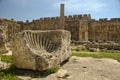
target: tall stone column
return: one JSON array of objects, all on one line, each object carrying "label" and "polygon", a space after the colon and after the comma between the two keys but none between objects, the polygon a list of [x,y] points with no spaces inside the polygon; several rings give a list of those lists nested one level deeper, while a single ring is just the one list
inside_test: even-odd
[{"label": "tall stone column", "polygon": [[86,31],[85,34],[85,41],[88,41],[88,31]]},{"label": "tall stone column", "polygon": [[79,41],[82,41],[82,37],[81,33],[82,35],[81,28],[81,21],[79,21],[79,36],[78,34],[79,38]]},{"label": "tall stone column", "polygon": [[82,41],[82,32],[79,31],[79,41]]},{"label": "tall stone column", "polygon": [[64,4],[61,4],[60,7],[60,25],[61,29],[64,29],[65,20],[64,17]]}]

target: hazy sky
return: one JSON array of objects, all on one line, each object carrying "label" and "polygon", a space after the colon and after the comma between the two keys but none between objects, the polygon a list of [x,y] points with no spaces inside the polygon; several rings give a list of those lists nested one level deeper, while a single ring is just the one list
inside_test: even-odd
[{"label": "hazy sky", "polygon": [[91,14],[92,18],[98,19],[99,18],[116,18],[116,17],[120,18],[120,0],[0,0],[0,18],[9,18],[7,19],[15,18],[13,19],[23,21],[27,20],[31,20],[30,21],[34,19],[38,19],[44,17],[50,17],[59,16],[60,10],[59,12],[60,8],[59,10],[60,7],[60,4],[63,3],[65,4],[65,15],[69,15],[82,14]]}]

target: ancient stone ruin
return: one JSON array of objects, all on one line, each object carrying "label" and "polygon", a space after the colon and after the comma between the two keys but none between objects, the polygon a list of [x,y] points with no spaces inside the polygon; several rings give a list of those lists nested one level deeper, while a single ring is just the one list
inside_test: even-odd
[{"label": "ancient stone ruin", "polygon": [[26,30],[21,32],[20,32],[13,36],[12,41],[13,46],[12,48],[13,56],[13,62],[16,66],[16,67],[25,69],[42,70],[50,69],[54,67],[56,65],[61,63],[69,58],[71,54],[70,49],[71,36],[69,31],[63,30],[52,30],[40,31],[30,30]]},{"label": "ancient stone ruin", "polygon": [[[0,19],[0,26],[6,27],[5,34],[6,38],[5,38],[8,42],[10,41],[12,36],[17,33],[26,30],[58,30],[58,29],[62,30],[66,30],[70,31],[71,35],[71,39],[74,44],[78,43],[91,42],[91,43],[96,42],[100,43],[99,42],[105,43],[105,44],[102,44],[102,49],[104,45],[105,45],[106,48],[106,43],[107,41],[109,45],[109,42],[114,42],[112,44],[117,43],[119,46],[120,42],[120,18],[112,18],[108,20],[109,19],[105,18],[97,20],[93,19],[90,14],[70,15],[64,15],[64,4],[61,4],[60,12],[60,16],[54,17],[47,17],[34,20],[30,22],[27,19],[26,22],[12,20],[4,19]],[[115,48],[120,50],[120,47],[116,45],[112,45],[110,48],[111,44],[110,45],[110,46],[108,45],[107,46],[111,49]],[[87,46],[89,47],[89,43]]]},{"label": "ancient stone ruin", "polygon": [[62,29],[67,30],[71,32],[71,40],[74,41],[92,41],[90,42],[94,41],[98,42],[100,41],[104,42],[111,41],[120,42],[120,18],[113,18],[109,19],[105,18],[97,20],[93,19],[90,14],[71,15],[64,15],[64,4],[61,4],[60,18],[59,16],[55,17],[47,17],[34,20],[30,22],[27,19],[26,22],[11,20],[4,19],[0,19],[0,25],[4,26],[7,25],[8,27],[8,35],[7,33],[8,38],[9,38],[16,33],[21,31],[24,30],[51,30]]},{"label": "ancient stone ruin", "polygon": [[4,53],[7,52],[5,45],[5,36],[3,28],[3,26],[0,26],[0,53]]}]

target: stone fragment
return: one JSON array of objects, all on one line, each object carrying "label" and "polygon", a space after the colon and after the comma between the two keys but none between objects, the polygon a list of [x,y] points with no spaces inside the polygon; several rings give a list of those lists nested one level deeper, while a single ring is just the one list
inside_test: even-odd
[{"label": "stone fragment", "polygon": [[58,64],[62,63],[62,62],[70,57],[71,53],[70,46],[70,42],[71,36],[69,31],[63,30],[53,30],[39,31],[27,30],[16,34],[12,39],[12,49],[13,55],[12,53],[13,58],[13,62],[16,66],[18,68],[28,69],[37,70],[43,70],[50,69],[57,65]]},{"label": "stone fragment", "polygon": [[68,71],[66,70],[61,69],[59,70],[58,71],[56,74],[57,77],[60,78],[65,78],[69,76]]},{"label": "stone fragment", "polygon": [[0,53],[4,53],[7,52],[5,45],[5,38],[3,34],[3,32],[0,28]]},{"label": "stone fragment", "polygon": [[89,48],[88,50],[92,52],[99,52],[99,48]]}]

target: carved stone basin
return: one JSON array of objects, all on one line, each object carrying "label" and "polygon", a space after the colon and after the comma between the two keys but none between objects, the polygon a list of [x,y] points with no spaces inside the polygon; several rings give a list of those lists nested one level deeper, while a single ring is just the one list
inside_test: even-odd
[{"label": "carved stone basin", "polygon": [[63,30],[53,30],[39,31],[27,30],[16,34],[12,39],[13,49],[12,47],[13,57],[13,62],[16,66],[16,67],[25,69],[42,70],[50,69],[54,67],[56,65],[61,63],[65,60],[69,58],[71,54],[70,45],[71,36],[69,31]]}]

